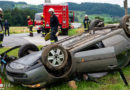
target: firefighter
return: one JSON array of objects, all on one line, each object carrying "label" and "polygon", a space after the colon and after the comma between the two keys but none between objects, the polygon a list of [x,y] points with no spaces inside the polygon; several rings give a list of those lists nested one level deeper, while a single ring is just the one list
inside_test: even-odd
[{"label": "firefighter", "polygon": [[84,27],[85,32],[88,32],[89,31],[89,27],[90,21],[87,14],[86,16],[85,14],[85,17],[83,21]]},{"label": "firefighter", "polygon": [[28,16],[27,18],[28,22],[27,20],[28,24],[29,32],[29,36],[33,37],[33,29],[32,31],[33,27],[33,19],[32,21],[30,16]]},{"label": "firefighter", "polygon": [[2,22],[3,16],[3,11],[1,7],[0,10],[0,48],[4,47],[2,45],[4,36],[3,31],[3,26]]},{"label": "firefighter", "polygon": [[49,10],[50,16],[51,14],[50,21],[51,32],[51,36],[50,40],[51,38],[51,43],[57,42],[58,40],[57,36],[59,35],[57,35],[58,31],[59,22],[57,17],[54,13],[54,9],[52,8],[50,8]]},{"label": "firefighter", "polygon": [[42,37],[44,37],[46,35],[45,30],[45,22],[44,18],[45,18],[42,14],[41,17],[41,23],[42,33]]}]

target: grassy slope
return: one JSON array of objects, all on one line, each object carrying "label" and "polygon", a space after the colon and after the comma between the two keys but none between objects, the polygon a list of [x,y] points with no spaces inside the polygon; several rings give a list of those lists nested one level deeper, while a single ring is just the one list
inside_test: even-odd
[{"label": "grassy slope", "polygon": [[[116,73],[111,73],[108,75],[100,79],[96,79],[100,82],[103,82],[103,84],[96,83],[92,82],[88,82],[84,81],[77,82],[78,88],[78,90],[130,90],[130,86],[128,87],[124,86],[124,84],[119,75],[119,73],[115,72]],[[67,82],[64,83],[60,85],[54,86],[46,89],[49,90],[72,90],[72,89],[68,87]],[[28,88],[23,87],[20,85],[15,85],[11,84],[12,87],[11,88],[7,88],[4,90],[33,90]],[[123,70],[127,79],[130,85],[130,66],[123,69]],[[13,55],[17,56],[18,49],[15,50],[9,53],[9,55]],[[4,83],[9,84],[8,79],[7,81],[5,77],[2,78]],[[0,53],[1,53],[8,49],[9,48],[2,48],[4,49],[0,49]],[[35,88],[34,90],[36,90]]]},{"label": "grassy slope", "polygon": [[[118,20],[121,18],[117,17],[114,18],[109,15],[101,14],[96,14],[98,15],[95,14],[93,15],[88,15],[91,21],[92,20],[96,18],[94,17],[100,16],[98,17],[104,18],[104,22],[106,23],[110,22],[114,22],[112,21],[115,20],[113,21]],[[75,15],[78,19],[79,20],[77,21],[82,23],[85,15],[87,14],[83,11],[75,11]]]}]

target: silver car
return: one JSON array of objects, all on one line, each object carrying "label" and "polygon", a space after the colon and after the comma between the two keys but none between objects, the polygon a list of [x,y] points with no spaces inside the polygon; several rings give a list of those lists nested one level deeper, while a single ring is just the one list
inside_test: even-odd
[{"label": "silver car", "polygon": [[[124,67],[128,65],[130,61],[130,16],[128,15],[129,16],[124,16],[122,20],[120,25],[116,26],[116,25],[112,26],[98,27],[99,26],[103,26],[100,20],[95,20],[91,22],[90,27],[91,29],[93,29],[89,31],[94,33],[93,34],[85,33],[78,35],[66,38],[54,44],[49,45],[44,47],[39,52],[38,47],[32,44],[27,44],[22,46],[19,51],[19,59],[13,61],[6,66],[6,73],[8,80],[12,82],[21,84],[24,86],[32,88],[37,88],[44,87],[53,83],[68,80],[72,77],[77,73],[88,73],[101,72],[108,71],[106,72],[119,70],[119,71]],[[127,84],[126,80],[122,74],[121,72],[121,76],[124,78],[124,82]]]}]

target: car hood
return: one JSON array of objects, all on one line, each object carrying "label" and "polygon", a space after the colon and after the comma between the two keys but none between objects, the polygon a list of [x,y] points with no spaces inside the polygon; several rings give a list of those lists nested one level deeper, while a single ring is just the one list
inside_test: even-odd
[{"label": "car hood", "polygon": [[37,51],[39,52],[34,52],[28,55],[14,61],[11,63],[17,63],[24,64],[22,65],[28,66],[34,63],[40,59],[42,52],[43,51]]}]

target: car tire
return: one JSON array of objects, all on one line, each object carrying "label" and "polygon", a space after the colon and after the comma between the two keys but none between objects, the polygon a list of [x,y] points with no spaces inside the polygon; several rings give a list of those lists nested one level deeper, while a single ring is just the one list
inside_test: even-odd
[{"label": "car tire", "polygon": [[[92,21],[91,21],[89,26],[89,30],[93,30],[95,26],[96,27],[104,27],[104,22],[102,20],[96,19]],[[100,25],[98,24],[101,23]]]},{"label": "car tire", "polygon": [[39,51],[38,47],[36,45],[29,43],[30,44],[26,44],[20,47],[18,54],[19,58],[23,57],[31,53],[28,52],[31,51]]},{"label": "car tire", "polygon": [[123,28],[128,37],[130,37],[130,15],[125,15],[121,20],[120,26]]},{"label": "car tire", "polygon": [[61,46],[56,44],[53,44],[48,46],[43,50],[42,55],[42,59],[41,60],[44,66],[51,70],[59,70],[63,68],[64,68],[64,67],[67,63],[68,58],[68,54],[66,50]]}]

